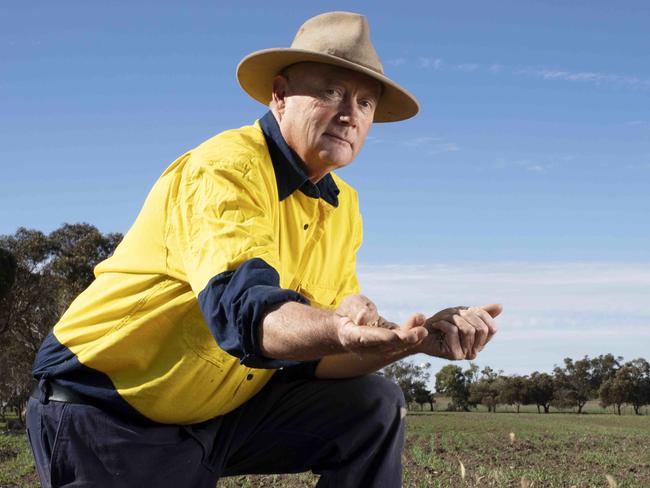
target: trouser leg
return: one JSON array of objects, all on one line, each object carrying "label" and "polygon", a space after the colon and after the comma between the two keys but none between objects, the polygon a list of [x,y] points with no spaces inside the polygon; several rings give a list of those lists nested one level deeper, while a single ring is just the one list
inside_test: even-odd
[{"label": "trouser leg", "polygon": [[135,423],[109,414],[93,406],[50,401],[44,404],[31,397],[28,404],[27,421],[29,438],[41,484],[45,488],[53,487],[98,488],[141,488],[151,486],[158,488],[215,488],[217,477],[215,473],[202,464],[203,452],[200,446],[186,431],[185,427],[176,425],[146,424]]},{"label": "trouser leg", "polygon": [[404,424],[405,404],[402,392],[395,384],[377,375],[369,375],[364,377],[342,380],[304,380],[284,381],[272,379],[258,394],[241,407],[224,417],[221,433],[233,428],[237,430],[228,448],[227,458],[214,461],[222,463],[221,476],[257,473],[278,473],[311,471],[321,475],[318,487],[400,487],[402,480],[401,454],[404,442]]},{"label": "trouser leg", "polygon": [[59,423],[45,422],[41,422],[40,412],[37,411],[38,402],[30,397],[28,402],[26,416],[26,423],[28,439],[30,444],[40,482],[42,487],[47,488],[51,486],[50,473],[50,462],[52,449],[56,435],[56,428]]},{"label": "trouser leg", "polygon": [[43,486],[108,487],[214,487],[219,476],[254,473],[287,473],[311,470],[320,475],[319,487],[400,487],[402,477],[401,455],[404,441],[404,397],[398,386],[376,375],[344,380],[286,380],[277,375],[258,394],[233,412],[198,425],[184,426],[154,424],[144,426],[114,416],[92,406],[52,402],[45,404],[30,398],[28,409],[28,425],[31,444]]}]

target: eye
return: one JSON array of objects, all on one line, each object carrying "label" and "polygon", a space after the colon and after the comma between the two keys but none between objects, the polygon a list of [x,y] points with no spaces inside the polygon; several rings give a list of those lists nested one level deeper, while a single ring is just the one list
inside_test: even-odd
[{"label": "eye", "polygon": [[360,99],[359,104],[364,110],[368,110],[372,109],[375,105],[375,101],[370,99]]},{"label": "eye", "polygon": [[324,95],[329,98],[333,99],[337,99],[341,97],[342,96],[342,92],[339,88],[335,87],[328,87],[323,90]]}]

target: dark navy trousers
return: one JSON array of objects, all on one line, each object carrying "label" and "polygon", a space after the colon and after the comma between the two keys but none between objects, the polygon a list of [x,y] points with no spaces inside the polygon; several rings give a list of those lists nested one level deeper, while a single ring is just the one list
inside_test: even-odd
[{"label": "dark navy trousers", "polygon": [[50,401],[44,404],[33,398],[29,399],[27,415],[28,434],[42,487],[101,487],[214,488],[219,477],[246,474],[312,472],[321,475],[317,487],[400,487],[402,482],[401,455],[404,443],[405,398],[397,385],[377,375],[340,380],[292,379],[276,374],[258,394],[234,411],[203,423],[188,426],[134,423],[109,414],[93,406]]}]

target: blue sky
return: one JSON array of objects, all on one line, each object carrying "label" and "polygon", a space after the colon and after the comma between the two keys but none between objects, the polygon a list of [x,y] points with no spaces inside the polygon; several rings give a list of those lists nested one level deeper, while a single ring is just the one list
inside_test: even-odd
[{"label": "blue sky", "polygon": [[[550,265],[561,284],[553,288],[559,300],[571,286],[588,286],[595,272],[629,270],[630,275],[575,306],[585,313],[574,319],[573,329],[587,331],[605,324],[590,308],[623,290],[645,290],[645,295],[630,294],[633,305],[608,327],[628,327],[628,339],[615,351],[629,358],[646,354],[649,338],[634,341],[632,327],[649,328],[650,306],[642,304],[650,289],[650,226],[648,220],[650,200],[650,6],[647,2],[558,1],[430,2],[279,2],[270,10],[266,2],[120,2],[4,2],[0,14],[0,233],[13,233],[19,225],[49,231],[66,222],[90,221],[104,231],[127,231],[154,180],[179,155],[222,130],[250,123],[266,111],[237,86],[234,70],[241,57],[257,49],[288,46],[301,22],[312,15],[335,9],[357,11],[369,16],[372,36],[388,75],[417,95],[423,110],[409,122],[375,125],[359,158],[339,174],[359,189],[366,237],[359,259],[368,276],[390,264],[394,279],[432,272],[440,265],[465,277],[465,286],[444,297],[458,305],[473,297],[491,300],[483,283],[497,263],[519,263],[504,269],[535,275]],[[541,301],[532,306],[533,280],[525,280],[514,295],[506,288],[492,300],[504,302],[501,341],[537,332],[546,319]],[[608,353],[617,340],[586,336],[585,342],[560,353],[532,351],[539,368],[569,355]],[[518,365],[486,350],[486,361],[514,370]],[[386,298],[384,309],[399,312],[392,299],[366,280],[365,287]],[[424,312],[441,302],[437,296],[411,304]],[[525,321],[525,303],[536,309],[536,322]],[[431,290],[445,290],[445,283],[434,279]],[[549,305],[546,320],[562,312]]]}]

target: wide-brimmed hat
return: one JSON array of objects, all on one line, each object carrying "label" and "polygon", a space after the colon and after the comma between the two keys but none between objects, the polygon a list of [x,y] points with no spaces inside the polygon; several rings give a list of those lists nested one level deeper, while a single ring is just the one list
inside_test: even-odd
[{"label": "wide-brimmed hat", "polygon": [[384,87],[374,115],[374,122],[389,122],[403,120],[414,116],[419,110],[419,104],[413,95],[384,75],[383,67],[371,41],[368,22],[365,16],[348,12],[328,12],[309,19],[299,28],[290,48],[272,48],[254,52],[242,59],[237,68],[237,78],[243,89],[254,99],[266,105],[270,102],[274,77],[290,65],[301,62],[315,62],[338,66],[360,72],[381,82]]}]

